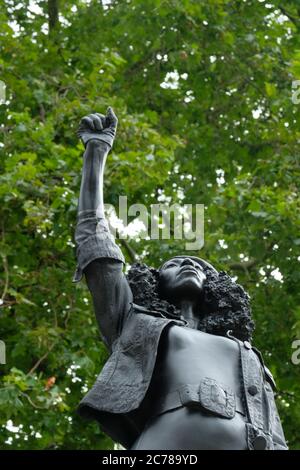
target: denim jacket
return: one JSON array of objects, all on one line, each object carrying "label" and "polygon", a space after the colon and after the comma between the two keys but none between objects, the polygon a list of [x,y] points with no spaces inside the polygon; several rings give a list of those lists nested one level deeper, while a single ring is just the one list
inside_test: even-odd
[{"label": "denim jacket", "polygon": [[[80,216],[75,237],[78,247],[77,252],[78,266],[75,281],[79,280],[84,270],[88,286],[93,296],[94,307],[102,338],[111,353],[95,383],[79,404],[79,414],[98,421],[106,433],[128,449],[140,434],[145,424],[143,417],[140,413],[153,374],[160,337],[165,327],[170,324],[185,325],[184,321],[165,318],[159,312],[151,311],[133,303],[132,293],[126,278],[122,271],[124,260],[122,253],[115,243],[104,222],[97,219],[96,214],[91,212]],[[228,333],[228,337],[238,343],[240,354],[240,373],[242,384],[244,405],[246,412],[246,421],[248,449],[264,448],[268,450],[279,449],[287,449],[274,398],[275,384],[271,374],[265,366],[260,353],[248,342],[242,342]]]}]

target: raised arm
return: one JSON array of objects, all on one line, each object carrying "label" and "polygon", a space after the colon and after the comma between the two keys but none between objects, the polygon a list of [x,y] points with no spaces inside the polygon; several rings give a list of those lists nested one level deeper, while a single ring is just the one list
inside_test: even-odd
[{"label": "raised arm", "polygon": [[103,179],[105,164],[108,153],[112,146],[116,132],[117,124],[117,119],[112,109],[108,108],[106,116],[97,113],[84,117],[81,121],[78,134],[85,146],[83,161],[82,179],[78,207],[78,217],[75,238],[77,249],[78,266],[75,274],[74,281],[79,281],[84,273],[93,298],[94,307],[102,338],[111,350],[114,341],[120,334],[124,319],[129,311],[132,299],[131,291],[122,270],[125,261],[122,253],[110,232],[104,213],[103,188]]},{"label": "raised arm", "polygon": [[103,187],[103,176],[107,155],[112,146],[116,134],[117,124],[117,118],[112,109],[108,107],[107,116],[97,113],[91,114],[82,119],[78,130],[78,134],[86,148],[83,165],[83,172],[78,209],[78,213],[89,210],[97,210],[97,216],[104,218]]}]

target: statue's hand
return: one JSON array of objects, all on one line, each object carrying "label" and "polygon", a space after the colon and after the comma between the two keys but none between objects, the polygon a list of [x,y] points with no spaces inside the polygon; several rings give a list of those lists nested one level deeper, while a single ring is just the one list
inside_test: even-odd
[{"label": "statue's hand", "polygon": [[86,147],[89,140],[94,139],[100,140],[105,142],[111,147],[112,147],[116,132],[118,120],[116,115],[111,107],[109,107],[105,116],[99,113],[91,114],[82,118],[77,132],[78,138],[79,136]]}]

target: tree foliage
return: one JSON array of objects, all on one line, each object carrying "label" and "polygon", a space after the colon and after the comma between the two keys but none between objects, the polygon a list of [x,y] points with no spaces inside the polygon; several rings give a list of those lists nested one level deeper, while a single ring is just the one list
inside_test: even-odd
[{"label": "tree foliage", "polygon": [[[205,247],[197,254],[234,276],[251,294],[254,319],[257,325],[255,339],[276,379],[279,391],[277,401],[286,435],[292,448],[300,447],[298,427],[300,419],[300,367],[291,363],[293,339],[300,338],[299,263],[299,106],[292,99],[292,82],[300,78],[299,32],[300,16],[298,1],[230,0],[148,0],[76,1],[56,1],[0,0],[0,78],[6,85],[6,101],[0,107],[0,169],[0,248],[1,260],[0,297],[0,337],[7,345],[7,365],[1,365],[0,413],[1,425],[1,448],[34,449],[92,449],[111,448],[113,444],[94,423],[86,424],[75,413],[78,402],[94,381],[108,355],[99,338],[89,295],[84,283],[74,286],[71,281],[75,265],[73,238],[83,150],[74,132],[81,117],[93,111],[103,112],[111,104],[119,116],[118,138],[108,161],[106,175],[106,201],[117,206],[119,195],[128,195],[128,204],[142,203],[148,206],[168,198],[173,203],[205,203]],[[145,263],[155,266],[172,255],[184,251],[185,240],[143,240],[133,236],[123,246],[129,264],[137,253]]]}]

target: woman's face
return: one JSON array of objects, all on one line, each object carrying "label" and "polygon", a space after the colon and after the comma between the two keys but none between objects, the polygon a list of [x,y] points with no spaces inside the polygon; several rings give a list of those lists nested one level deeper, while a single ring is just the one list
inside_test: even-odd
[{"label": "woman's face", "polygon": [[203,268],[200,263],[193,259],[188,257],[176,257],[166,262],[160,269],[159,286],[160,294],[168,300],[170,301],[177,302],[181,300],[192,300],[199,299],[203,292],[204,285],[206,278]]}]

